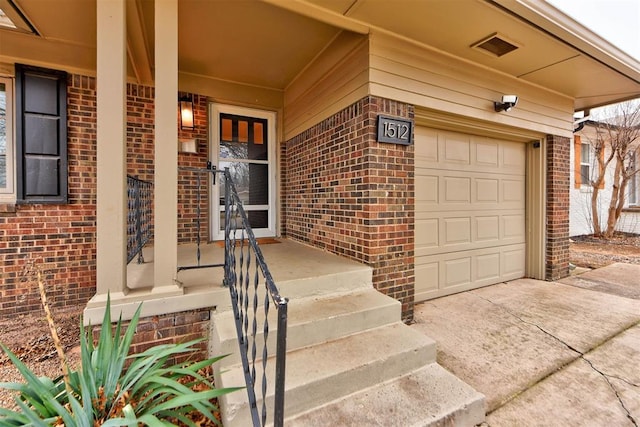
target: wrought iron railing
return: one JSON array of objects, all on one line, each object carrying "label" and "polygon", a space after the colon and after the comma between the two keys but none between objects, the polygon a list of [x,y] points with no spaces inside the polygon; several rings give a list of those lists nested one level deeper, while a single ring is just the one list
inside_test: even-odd
[{"label": "wrought iron railing", "polygon": [[144,246],[150,239],[152,235],[151,223],[152,213],[152,200],[153,196],[152,192],[153,184],[149,182],[127,175],[127,205],[128,209],[127,214],[127,264],[138,254],[138,263],[144,263],[142,250]]},{"label": "wrought iron railing", "polygon": [[178,266],[178,272],[186,270],[206,268],[217,267],[224,267],[224,264],[201,264],[201,257],[202,207],[203,201],[202,194],[208,193],[207,185],[209,182],[209,175],[211,175],[211,183],[215,185],[216,170],[209,161],[206,168],[188,167],[178,167],[179,174],[184,174],[183,179],[191,186],[195,185],[195,209],[196,213],[195,230],[196,249],[195,260],[195,264],[185,265]]},{"label": "wrought iron railing", "polygon": [[[230,176],[229,170],[219,171],[224,174],[225,192],[225,213],[224,217],[225,235],[225,286],[229,287],[247,390],[253,426],[265,426],[268,419],[276,427],[282,427],[284,418],[285,369],[288,299],[281,296],[273,280],[249,223],[245,210]],[[271,302],[276,307],[277,317],[274,398],[274,408],[268,408],[267,395],[268,378],[267,364],[272,362],[268,349],[269,323],[269,313]],[[260,325],[263,336],[258,335]]]}]

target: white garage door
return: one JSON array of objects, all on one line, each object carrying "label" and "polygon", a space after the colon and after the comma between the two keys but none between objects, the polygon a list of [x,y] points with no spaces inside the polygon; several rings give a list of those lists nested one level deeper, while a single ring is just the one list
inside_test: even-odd
[{"label": "white garage door", "polygon": [[415,258],[416,302],[513,279],[523,277],[525,270],[525,144],[466,134],[416,127],[415,136],[415,193],[416,201]]}]

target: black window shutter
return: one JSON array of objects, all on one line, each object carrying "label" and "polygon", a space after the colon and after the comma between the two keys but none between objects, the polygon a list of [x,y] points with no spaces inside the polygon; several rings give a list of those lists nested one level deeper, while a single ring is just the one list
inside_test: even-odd
[{"label": "black window shutter", "polygon": [[68,199],[67,122],[67,72],[16,64],[16,152],[18,203],[66,203]]}]

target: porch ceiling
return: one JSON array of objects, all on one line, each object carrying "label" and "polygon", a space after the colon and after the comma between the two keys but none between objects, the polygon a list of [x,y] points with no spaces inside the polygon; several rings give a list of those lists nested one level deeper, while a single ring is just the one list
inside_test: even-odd
[{"label": "porch ceiling", "polygon": [[[391,0],[180,0],[179,5],[179,66],[182,73],[283,91],[309,63],[342,31],[393,33],[401,37],[575,98],[575,109],[583,109],[640,96],[640,63],[592,33],[544,2],[533,0]],[[35,35],[0,29],[0,60],[19,61],[94,72],[96,53],[96,0],[12,0],[40,34]],[[153,78],[153,45],[154,41],[153,0],[131,0],[127,2],[129,70],[130,78],[148,84]],[[494,33],[499,33],[519,48],[499,58],[471,46]]]}]

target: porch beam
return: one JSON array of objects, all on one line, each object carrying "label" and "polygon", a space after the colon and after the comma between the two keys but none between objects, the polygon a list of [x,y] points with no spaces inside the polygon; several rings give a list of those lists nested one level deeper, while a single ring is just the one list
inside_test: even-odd
[{"label": "porch beam", "polygon": [[113,297],[126,294],[126,94],[126,27],[125,0],[97,1],[97,201],[97,297],[104,296],[108,293]]},{"label": "porch beam", "polygon": [[176,284],[177,266],[177,179],[178,153],[177,149],[178,63],[178,0],[155,0],[155,160],[154,210],[155,214],[154,237],[154,293],[176,292],[180,290]]},{"label": "porch beam", "polygon": [[261,0],[264,2],[289,11],[341,29],[361,34],[369,34],[370,27],[359,21],[308,2],[303,0]]}]

